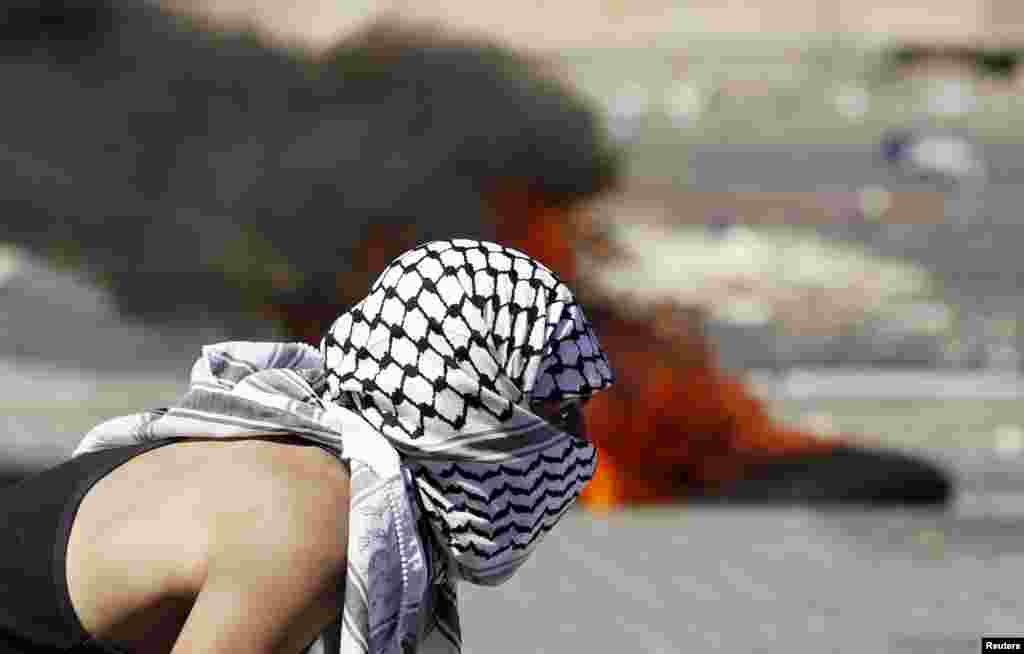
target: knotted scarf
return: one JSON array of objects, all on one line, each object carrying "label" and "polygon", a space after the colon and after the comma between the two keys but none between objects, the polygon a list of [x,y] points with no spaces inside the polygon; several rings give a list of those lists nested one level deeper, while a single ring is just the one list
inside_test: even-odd
[{"label": "knotted scarf", "polygon": [[493,586],[509,578],[566,511],[593,474],[597,456],[592,444],[545,421],[530,411],[534,401],[583,399],[612,383],[610,366],[572,293],[549,269],[522,253],[487,241],[433,241],[402,254],[378,277],[365,299],[337,319],[317,350],[301,344],[233,342],[207,346],[192,370],[190,389],[174,406],[109,420],[89,432],[74,453],[174,438],[253,437],[291,435],[323,444],[349,465],[352,483],[344,611],[334,634],[325,633],[310,651],[326,652],[325,643],[340,642],[340,653],[459,652],[461,645],[455,587],[460,580]]}]

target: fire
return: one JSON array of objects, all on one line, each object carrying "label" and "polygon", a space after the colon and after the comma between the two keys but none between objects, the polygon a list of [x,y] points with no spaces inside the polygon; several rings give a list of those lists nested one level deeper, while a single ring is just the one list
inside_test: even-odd
[{"label": "fire", "polygon": [[[598,471],[580,499],[592,511],[603,512],[629,504],[671,502],[696,494],[712,492],[723,484],[741,477],[746,466],[776,455],[827,451],[842,441],[777,425],[762,401],[755,397],[742,380],[719,369],[702,329],[703,315],[700,310],[667,302],[624,308],[610,302],[600,303],[601,289],[591,288],[592,280],[577,277],[577,237],[594,234],[579,208],[554,208],[527,194],[506,193],[495,199],[498,241],[536,257],[574,285],[585,298],[589,316],[617,375],[617,383],[590,402],[587,410],[588,430],[599,450]],[[615,244],[592,238],[581,243],[597,244],[605,258],[614,257]]]}]

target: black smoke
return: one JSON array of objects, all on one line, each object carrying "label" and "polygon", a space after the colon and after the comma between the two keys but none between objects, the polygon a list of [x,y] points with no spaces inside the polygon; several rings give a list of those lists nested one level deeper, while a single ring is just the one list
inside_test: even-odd
[{"label": "black smoke", "polygon": [[4,13],[6,34],[18,34],[1,52],[0,81],[5,97],[0,126],[1,239],[16,242],[60,264],[85,269],[114,291],[123,312],[160,319],[195,318],[218,312],[251,312],[278,302],[339,301],[359,296],[366,288],[339,288],[339,279],[362,285],[370,271],[359,271],[359,249],[370,227],[411,226],[414,241],[458,235],[489,236],[483,194],[504,185],[529,187],[553,204],[571,204],[611,187],[619,172],[619,156],[609,145],[600,117],[587,100],[532,58],[486,42],[460,39],[439,30],[382,23],[344,42],[320,58],[270,47],[251,34],[216,32],[142,2],[58,2],[47,0]]}]

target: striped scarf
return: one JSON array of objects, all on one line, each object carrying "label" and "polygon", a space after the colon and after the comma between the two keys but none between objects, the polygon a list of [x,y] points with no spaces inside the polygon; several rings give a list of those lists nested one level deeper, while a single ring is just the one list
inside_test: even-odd
[{"label": "striped scarf", "polygon": [[337,319],[317,350],[301,344],[226,343],[205,347],[192,372],[190,389],[174,407],[114,419],[98,426],[87,435],[74,454],[136,443],[176,438],[293,435],[325,445],[350,465],[352,485],[345,603],[341,621],[313,645],[310,651],[323,652],[335,642],[342,653],[460,652],[461,644],[456,597],[456,582],[496,585],[509,578],[562,516],[593,474],[597,456],[592,445],[549,424],[530,411],[533,401],[585,398],[613,382],[609,365],[571,292],[550,270],[520,252],[487,242],[457,240],[428,243],[403,254],[380,275],[367,298]]}]

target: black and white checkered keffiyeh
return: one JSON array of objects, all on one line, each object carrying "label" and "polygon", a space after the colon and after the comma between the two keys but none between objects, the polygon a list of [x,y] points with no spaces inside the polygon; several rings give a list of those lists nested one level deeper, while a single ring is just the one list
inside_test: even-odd
[{"label": "black and white checkered keffiyeh", "polygon": [[433,242],[411,250],[392,263],[372,285],[370,295],[336,321],[320,347],[326,358],[330,399],[355,410],[390,441],[410,465],[436,537],[449,557],[447,570],[460,579],[486,584],[498,583],[512,573],[570,505],[594,472],[595,452],[591,444],[554,428],[529,410],[532,401],[585,397],[613,382],[610,366],[571,291],[547,268],[521,252],[488,242],[456,240]]},{"label": "black and white checkered keffiyeh", "polygon": [[74,454],[131,444],[175,438],[231,438],[289,434],[326,445],[349,464],[352,483],[345,604],[340,625],[313,644],[311,652],[327,652],[327,643],[338,642],[341,653],[459,652],[461,640],[455,591],[458,580],[491,585],[507,580],[564,513],[594,472],[596,457],[593,445],[544,421],[530,411],[532,401],[583,398],[612,383],[610,367],[571,292],[551,271],[522,253],[488,242],[456,240],[427,243],[399,257],[379,276],[367,298],[339,318],[323,340],[320,351],[295,343],[224,343],[205,347],[193,368],[190,389],[173,407],[112,419],[89,432]]}]

